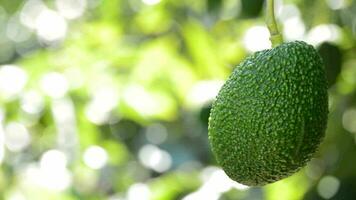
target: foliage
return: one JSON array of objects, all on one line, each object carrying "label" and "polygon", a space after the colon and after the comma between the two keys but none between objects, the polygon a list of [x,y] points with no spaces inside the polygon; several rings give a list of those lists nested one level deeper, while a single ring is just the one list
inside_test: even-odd
[{"label": "foliage", "polygon": [[327,136],[315,158],[302,170],[289,178],[262,188],[248,188],[230,181],[216,164],[207,141],[207,122],[211,102],[224,81],[236,65],[249,54],[269,47],[268,32],[264,26],[263,11],[260,7],[262,1],[214,0],[182,1],[160,0],[0,0],[0,64],[0,120],[0,195],[2,199],[69,199],[223,199],[316,199],[320,198],[351,199],[356,196],[355,192],[356,172],[353,167],[356,163],[356,48],[356,2],[351,0],[333,1],[284,0],[279,2],[277,16],[283,27],[286,40],[304,40],[319,48],[327,67],[330,84],[329,94],[330,108]]}]

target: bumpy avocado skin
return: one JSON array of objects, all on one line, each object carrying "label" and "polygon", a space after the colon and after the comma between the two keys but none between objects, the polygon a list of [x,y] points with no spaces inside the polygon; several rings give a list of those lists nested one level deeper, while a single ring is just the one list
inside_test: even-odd
[{"label": "bumpy avocado skin", "polygon": [[272,49],[257,52],[246,59],[235,69],[223,86],[213,104],[209,120],[209,140],[216,159],[230,178],[240,183],[251,186],[260,186],[277,181],[289,176],[297,171],[307,163],[315,152],[324,136],[327,122],[328,108],[327,82],[323,64],[321,58],[312,46],[300,41],[282,44]]}]

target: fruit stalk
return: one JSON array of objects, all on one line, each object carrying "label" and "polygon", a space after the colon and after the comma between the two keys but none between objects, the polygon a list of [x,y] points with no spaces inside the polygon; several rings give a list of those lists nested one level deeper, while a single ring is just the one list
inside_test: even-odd
[{"label": "fruit stalk", "polygon": [[275,47],[283,43],[283,37],[281,33],[279,32],[277,24],[275,19],[274,10],[274,0],[267,0],[266,20],[266,23],[270,33],[270,40],[272,44],[272,47]]}]

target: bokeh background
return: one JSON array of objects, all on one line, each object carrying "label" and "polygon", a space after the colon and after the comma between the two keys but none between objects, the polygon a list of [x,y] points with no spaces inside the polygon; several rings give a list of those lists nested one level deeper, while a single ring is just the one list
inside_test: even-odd
[{"label": "bokeh background", "polygon": [[74,200],[78,199],[137,200],[169,200],[173,199],[196,200],[239,199],[243,200],[356,199],[356,2],[351,0],[276,0],[276,14],[287,41],[304,40],[315,46],[324,58],[329,84],[330,113],[326,137],[314,159],[301,171],[286,179],[264,187],[250,188],[231,181],[216,164],[209,147],[207,136],[207,124],[211,103],[224,81],[239,62],[251,53],[270,47],[269,36],[264,24],[264,0],[46,0],[0,0],[0,199],[13,200]]}]

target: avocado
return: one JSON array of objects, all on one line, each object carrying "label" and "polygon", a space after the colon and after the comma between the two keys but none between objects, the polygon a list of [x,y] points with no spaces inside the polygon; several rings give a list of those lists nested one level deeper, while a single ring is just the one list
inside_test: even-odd
[{"label": "avocado", "polygon": [[284,43],[274,48],[257,52],[247,58],[235,68],[229,78],[222,87],[213,103],[209,119],[209,139],[211,147],[216,159],[230,178],[242,184],[250,186],[260,186],[280,180],[289,176],[296,172],[308,162],[316,151],[324,136],[327,123],[328,107],[327,81],[322,60],[316,50],[305,42],[296,41],[294,42]]}]

